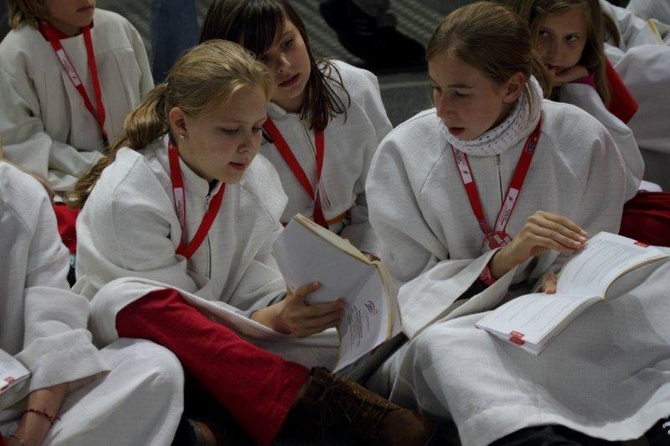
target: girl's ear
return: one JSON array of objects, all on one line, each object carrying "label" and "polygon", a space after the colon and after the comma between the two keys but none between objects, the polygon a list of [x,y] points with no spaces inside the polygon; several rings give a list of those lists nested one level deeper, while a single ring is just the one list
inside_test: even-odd
[{"label": "girl's ear", "polygon": [[507,81],[505,93],[503,97],[504,102],[508,103],[512,103],[516,101],[520,96],[523,92],[526,81],[526,76],[521,72],[517,72],[511,76],[511,78]]},{"label": "girl's ear", "polygon": [[186,120],[186,116],[182,110],[178,107],[173,107],[168,113],[168,119],[170,128],[172,132],[177,134],[173,136],[180,137],[185,137],[187,130]]}]

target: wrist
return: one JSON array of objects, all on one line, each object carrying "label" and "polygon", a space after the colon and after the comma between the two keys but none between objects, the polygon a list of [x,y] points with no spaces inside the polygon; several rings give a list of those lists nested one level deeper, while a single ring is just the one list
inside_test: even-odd
[{"label": "wrist", "polygon": [[488,264],[487,264],[484,269],[478,277],[481,282],[487,287],[488,287],[494,284],[497,280],[497,278],[492,277],[491,269]]}]

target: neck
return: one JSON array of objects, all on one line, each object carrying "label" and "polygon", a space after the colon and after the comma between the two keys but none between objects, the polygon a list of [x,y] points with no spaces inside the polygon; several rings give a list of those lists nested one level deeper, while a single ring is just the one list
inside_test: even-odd
[{"label": "neck", "polygon": [[77,35],[81,32],[81,28],[79,27],[55,20],[52,19],[47,22],[52,26],[67,36],[70,37]]}]

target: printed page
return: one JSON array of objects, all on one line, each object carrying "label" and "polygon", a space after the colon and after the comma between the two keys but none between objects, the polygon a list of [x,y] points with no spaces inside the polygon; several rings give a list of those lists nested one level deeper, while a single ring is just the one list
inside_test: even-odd
[{"label": "printed page", "polygon": [[344,298],[347,310],[339,329],[340,337],[340,359],[335,371],[352,363],[388,338],[392,331],[389,327],[395,318],[389,316],[390,305],[389,300],[396,297],[387,295],[387,287],[378,271],[378,266],[367,260],[363,254],[350,244],[326,229],[314,224],[301,221],[302,216],[296,216],[285,228],[273,244],[273,254],[288,286],[293,289],[313,281],[319,281],[322,286],[308,297],[307,303],[315,303],[328,302]]},{"label": "printed page", "polygon": [[557,285],[557,292],[581,293],[604,296],[609,285],[620,276],[636,268],[652,261],[667,257],[662,251],[652,246],[641,244],[629,238],[614,234],[601,232],[588,240],[584,248],[567,262],[560,274]]},{"label": "printed page", "polygon": [[11,355],[3,350],[0,349],[0,395],[1,395],[12,386],[26,379],[30,376],[29,370],[20,362]]}]

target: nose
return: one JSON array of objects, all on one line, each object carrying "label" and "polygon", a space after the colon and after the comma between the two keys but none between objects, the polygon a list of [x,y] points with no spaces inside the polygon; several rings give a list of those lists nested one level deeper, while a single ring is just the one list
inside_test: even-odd
[{"label": "nose", "polygon": [[275,65],[275,70],[279,72],[284,72],[289,66],[290,68],[290,63],[288,59],[285,55],[284,53],[280,53],[276,60]]},{"label": "nose", "polygon": [[437,92],[434,96],[434,101],[436,109],[437,116],[443,120],[449,115],[451,114],[451,103],[448,98],[446,94],[437,94]]}]

